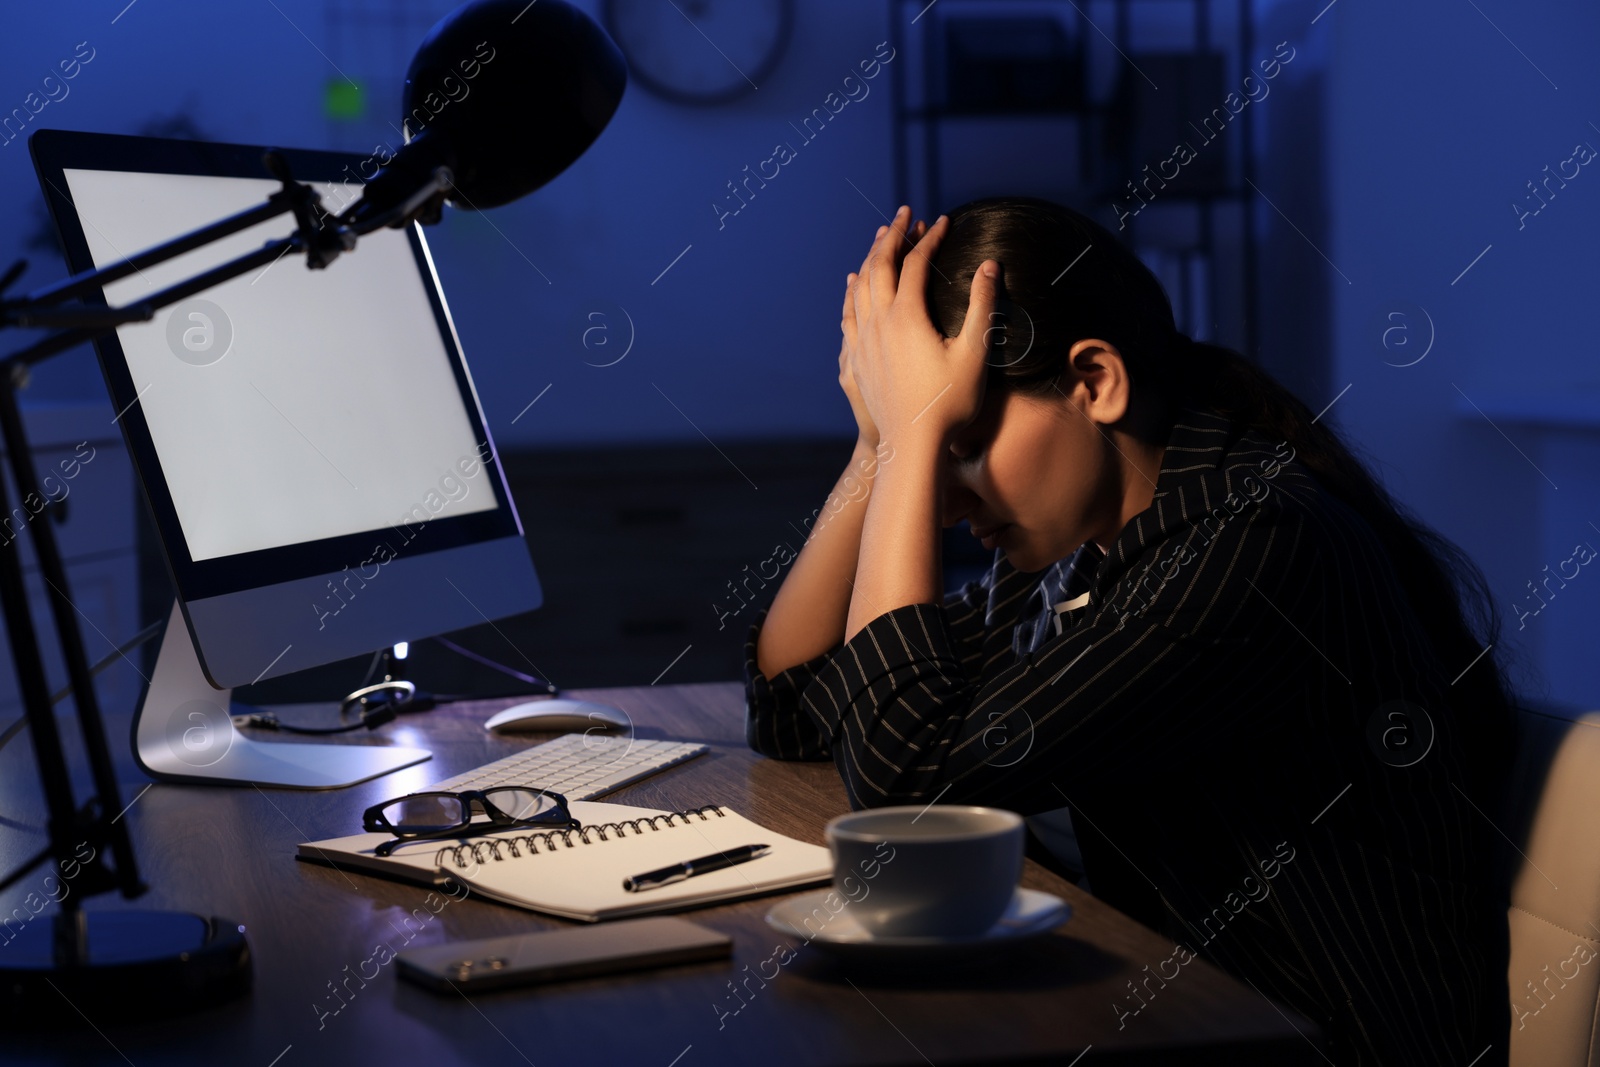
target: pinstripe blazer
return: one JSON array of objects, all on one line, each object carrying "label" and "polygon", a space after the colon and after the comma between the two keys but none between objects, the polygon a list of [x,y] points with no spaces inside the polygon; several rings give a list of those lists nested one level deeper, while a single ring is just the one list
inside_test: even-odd
[{"label": "pinstripe blazer", "polygon": [[938,603],[909,604],[878,615],[845,644],[767,679],[755,664],[762,611],[746,638],[747,739],[755,750],[780,759],[834,759],[854,807],[937,802],[993,804],[1031,815],[1069,805],[1096,895],[1175,938],[1174,956],[1147,962],[1146,977],[1109,1008],[1127,1028],[1196,953],[1323,1024],[1334,1063],[1469,1064],[1503,1064],[1510,1021],[1504,912],[1484,870],[1494,830],[1469,784],[1485,741],[1505,724],[1468,722],[1451,697],[1475,681],[1467,663],[1441,662],[1371,526],[1319,484],[1289,449],[1212,412],[1184,408],[1170,433],[1151,506],[1130,521],[1104,555],[1079,553],[1046,572],[1016,572],[998,550],[989,574]]}]

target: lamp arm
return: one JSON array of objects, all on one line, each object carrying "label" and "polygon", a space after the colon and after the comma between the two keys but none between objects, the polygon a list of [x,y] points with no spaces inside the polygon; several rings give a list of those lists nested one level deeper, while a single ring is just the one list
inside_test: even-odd
[{"label": "lamp arm", "polygon": [[[306,252],[311,268],[325,268],[342,252],[354,249],[358,231],[341,223],[323,208],[319,195],[310,186],[294,180],[280,151],[268,150],[263,157],[264,167],[283,184],[265,203],[226,217],[103,268],[82,272],[21,299],[0,302],[0,327],[58,326],[66,328],[0,360],[0,373],[14,379],[26,367],[100,336],[125,323],[151,320],[156,310],[278,258],[289,251]],[[115,309],[97,305],[57,307],[66,300],[91,296],[106,285],[286,213],[295,215],[297,232],[138,302]],[[0,291],[20,274],[24,264],[19,263],[6,273]]]},{"label": "lamp arm", "polygon": [[[114,331],[119,324],[153,319],[155,311],[248,271],[269,265],[290,252],[307,254],[309,267],[320,269],[356,245],[357,231],[327,214],[312,187],[294,182],[280,153],[267,152],[266,167],[284,183],[267,203],[218,221],[102,269],[84,272],[21,300],[0,302],[0,326],[67,325],[64,329],[0,360],[0,432],[23,510],[31,512],[30,500],[41,501],[32,533],[90,767],[94,796],[78,808],[42,663],[40,642],[31,617],[16,534],[0,541],[0,603],[49,812],[49,848],[0,880],[8,885],[50,857],[80,864],[79,892],[61,902],[64,914],[76,913],[80,899],[115,888],[130,898],[144,893],[126,824],[122,822],[118,787],[64,564],[51,525],[53,504],[41,493],[15,392],[24,384],[28,367],[76,345]],[[106,284],[287,212],[295,214],[298,230],[120,309],[100,306],[57,307],[65,301],[90,295]],[[413,210],[450,185],[450,171],[440,167],[429,185],[397,208],[362,224],[362,233],[389,223],[404,224],[403,209]],[[93,860],[77,860],[74,845],[82,840],[94,845]],[[10,516],[4,479],[0,477],[0,516]],[[20,276],[20,264],[4,274],[7,284]],[[105,865],[108,852],[115,868]]]},{"label": "lamp arm", "polygon": [[[62,560],[51,525],[50,504],[43,504],[32,530],[40,572],[48,588],[52,614],[71,686],[96,798],[81,809],[76,806],[24,584],[20,551],[15,533],[0,544],[0,609],[4,612],[12,656],[30,727],[31,738],[49,811],[50,853],[60,862],[72,861],[77,841],[87,841],[95,846],[93,857],[80,872],[82,897],[117,887],[130,899],[144,892],[125,823],[118,822],[105,806],[121,804],[110,755]],[[21,503],[27,511],[30,497],[43,502],[15,396],[15,383],[9,374],[0,376],[0,429]],[[64,911],[77,909],[79,893],[60,901]],[[0,514],[12,515],[0,480]],[[115,861],[115,872],[104,866],[107,850]]]},{"label": "lamp arm", "polygon": [[[304,251],[304,246],[298,234],[272,242],[253,252],[238,257],[123,308],[90,307],[81,309],[86,314],[73,326],[50,335],[0,360],[0,376],[17,385],[26,380],[26,368],[80,344],[92,341],[126,322],[147,321],[154,317],[155,311],[252,269],[272,263],[289,251]],[[0,320],[0,327],[9,324]]]},{"label": "lamp arm", "polygon": [[21,326],[40,325],[37,319],[30,320],[40,309],[92,294],[106,285],[292,210],[292,206],[281,197],[281,191],[271,195],[267,202],[210,224],[103,268],[80,272],[50,286],[30,294],[14,305],[1,305],[15,320],[9,324]]}]

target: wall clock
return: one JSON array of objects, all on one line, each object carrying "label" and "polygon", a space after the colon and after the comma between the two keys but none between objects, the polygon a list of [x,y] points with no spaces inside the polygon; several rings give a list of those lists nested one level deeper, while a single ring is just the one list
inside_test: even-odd
[{"label": "wall clock", "polygon": [[726,103],[756,91],[783,57],[793,25],[794,0],[604,0],[602,16],[606,28],[625,56],[631,77],[655,94],[678,103],[704,105]]}]

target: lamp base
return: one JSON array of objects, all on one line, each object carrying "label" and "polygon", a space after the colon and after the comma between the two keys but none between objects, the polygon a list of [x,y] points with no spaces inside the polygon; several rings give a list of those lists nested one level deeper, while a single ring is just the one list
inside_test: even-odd
[{"label": "lamp base", "polygon": [[227,920],[182,912],[132,910],[70,913],[33,919],[0,951],[0,1017],[14,1027],[79,1027],[179,1015],[209,1007],[246,993],[251,985],[251,958],[243,926]]}]

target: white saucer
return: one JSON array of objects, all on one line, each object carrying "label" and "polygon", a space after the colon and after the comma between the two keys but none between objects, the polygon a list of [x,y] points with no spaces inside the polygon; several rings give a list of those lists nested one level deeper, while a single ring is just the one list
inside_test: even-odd
[{"label": "white saucer", "polygon": [[[1047,933],[1072,917],[1071,907],[1063,900],[1049,893],[1019,887],[998,922],[983,934],[955,937],[874,935],[859,925],[846,898],[846,907],[832,916],[822,900],[837,891],[830,889],[803,894],[778,903],[766,913],[766,922],[777,930],[840,956],[884,958],[889,957],[942,957],[1024,941]],[[828,918],[825,924],[814,916],[814,908]],[[809,929],[804,925],[807,919],[812,921]]]}]

